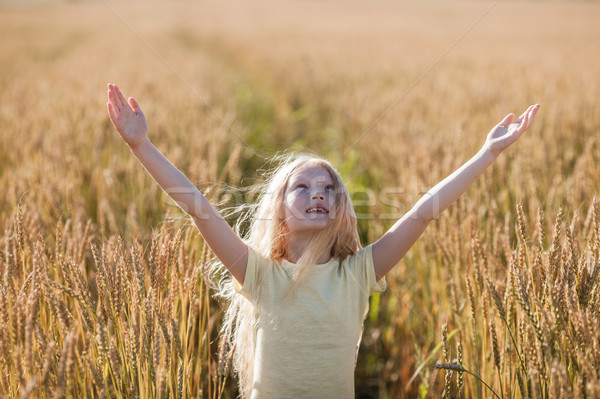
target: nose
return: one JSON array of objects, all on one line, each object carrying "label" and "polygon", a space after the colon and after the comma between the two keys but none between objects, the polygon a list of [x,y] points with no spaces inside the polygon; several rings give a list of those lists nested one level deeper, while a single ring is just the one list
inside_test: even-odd
[{"label": "nose", "polygon": [[325,198],[324,194],[322,190],[314,190],[312,194],[311,199],[316,200],[325,200]]}]

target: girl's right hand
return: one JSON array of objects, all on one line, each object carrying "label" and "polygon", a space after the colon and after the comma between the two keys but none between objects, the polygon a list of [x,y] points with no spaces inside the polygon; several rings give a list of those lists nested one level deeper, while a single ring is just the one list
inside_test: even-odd
[{"label": "girl's right hand", "polygon": [[147,139],[147,123],[144,115],[135,99],[130,97],[127,101],[117,86],[112,84],[108,84],[108,101],[107,106],[110,119],[117,130],[130,147],[134,148],[144,143]]}]

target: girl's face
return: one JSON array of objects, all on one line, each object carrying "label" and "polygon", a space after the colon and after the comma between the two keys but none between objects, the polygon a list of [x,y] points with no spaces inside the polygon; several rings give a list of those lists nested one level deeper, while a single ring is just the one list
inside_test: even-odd
[{"label": "girl's face", "polygon": [[289,233],[304,233],[315,232],[325,227],[330,217],[334,217],[335,193],[333,181],[329,171],[320,165],[307,165],[296,170],[290,175],[284,195],[283,206],[283,213]]}]

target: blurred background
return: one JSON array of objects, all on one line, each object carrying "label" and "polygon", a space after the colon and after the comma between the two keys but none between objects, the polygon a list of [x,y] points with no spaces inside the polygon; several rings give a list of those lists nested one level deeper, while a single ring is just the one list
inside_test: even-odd
[{"label": "blurred background", "polygon": [[[149,136],[159,150],[224,209],[254,200],[247,188],[259,181],[270,157],[285,151],[312,151],[330,160],[342,174],[355,202],[363,246],[377,239],[431,187],[479,151],[489,129],[511,111],[519,115],[532,103],[542,104],[533,126],[431,227],[388,277],[388,291],[373,297],[357,362],[357,398],[386,398],[448,395],[486,398],[492,394],[472,376],[431,369],[435,361],[459,361],[489,384],[498,395],[549,397],[554,390],[589,395],[598,376],[593,366],[599,342],[593,333],[599,322],[591,311],[597,303],[598,217],[594,202],[600,186],[599,124],[600,4],[594,1],[200,1],[96,1],[0,2],[0,304],[0,392],[5,396],[236,397],[234,376],[220,355],[219,325],[226,303],[211,297],[210,279],[204,272],[210,253],[184,215],[147,175],[112,126],[106,112],[106,83],[114,83],[139,102],[149,123]],[[550,301],[553,283],[564,297],[588,295],[590,300],[573,300],[572,312],[588,320],[588,339],[554,318],[560,302]],[[510,314],[494,313],[493,292],[489,280]],[[511,289],[510,270],[514,267],[522,285],[525,296]],[[590,360],[577,351],[586,346],[592,349]],[[541,331],[558,338],[543,341]],[[444,324],[450,336],[441,337]]]}]

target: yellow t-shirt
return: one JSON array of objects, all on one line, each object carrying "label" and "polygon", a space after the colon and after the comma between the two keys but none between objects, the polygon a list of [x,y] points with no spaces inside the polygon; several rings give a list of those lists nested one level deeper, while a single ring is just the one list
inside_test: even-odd
[{"label": "yellow t-shirt", "polygon": [[376,282],[371,245],[342,260],[332,258],[328,263],[316,265],[308,278],[299,288],[295,296],[290,299],[284,299],[296,265],[288,261],[276,262],[262,257],[249,247],[248,263],[243,288],[236,284],[236,289],[254,305],[256,318],[254,344],[255,358],[252,398],[311,398],[354,398],[354,373],[358,348],[362,333],[364,318],[368,309],[368,299],[373,292],[385,290],[385,279]]}]

